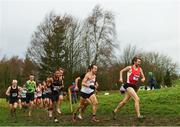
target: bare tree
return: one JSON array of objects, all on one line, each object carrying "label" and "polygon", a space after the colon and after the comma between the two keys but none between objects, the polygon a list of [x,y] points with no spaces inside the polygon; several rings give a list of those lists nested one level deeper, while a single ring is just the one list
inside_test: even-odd
[{"label": "bare tree", "polygon": [[133,46],[130,44],[128,44],[127,47],[125,47],[121,56],[120,55],[120,59],[121,63],[122,63],[126,66],[127,66],[131,64],[131,60],[132,60],[134,56],[138,55],[140,53],[136,46],[135,45]]},{"label": "bare tree", "polygon": [[113,58],[113,48],[115,48],[116,44],[115,45],[116,40],[116,36],[115,25],[114,17],[112,13],[108,11],[105,11],[98,6],[96,6],[93,10],[92,14],[84,21],[84,28],[83,26],[84,31],[82,37],[83,35],[83,41],[85,50],[86,62],[87,65],[91,63],[107,65],[108,64],[111,62],[111,58]]},{"label": "bare tree", "polygon": [[153,72],[156,77],[157,80],[159,85],[163,85],[164,83],[164,76],[165,76],[167,72],[171,74],[169,75],[175,75],[177,74],[176,70],[177,68],[177,64],[174,62],[173,62],[171,58],[165,55],[161,54],[157,52],[142,52],[141,55],[140,55],[143,61],[142,65],[145,71],[146,75],[147,75],[149,71]]},{"label": "bare tree", "polygon": [[52,11],[38,27],[36,33],[35,31],[32,37],[31,45],[28,49],[27,53],[29,57],[34,63],[38,65],[40,77],[44,78],[49,75],[53,73],[57,68],[61,66],[65,69],[67,73],[66,73],[68,80],[72,80],[73,74],[74,72],[78,70],[79,64],[81,64],[82,60],[83,60],[82,55],[82,46],[81,37],[82,27],[79,22],[78,20],[71,16],[66,14],[63,16],[56,15]]},{"label": "bare tree", "polygon": [[68,71],[68,75],[69,75],[71,79],[69,80],[72,80],[73,76],[73,74],[74,72],[79,70],[81,68],[79,68],[80,66],[78,65],[82,64],[83,59],[82,56],[83,46],[81,42],[81,37],[82,27],[79,21],[71,16],[67,16],[67,19],[69,23],[68,24],[66,27],[66,33],[65,46],[67,49],[68,58],[66,63],[67,65]]},{"label": "bare tree", "polygon": [[60,66],[66,68],[67,54],[67,49],[65,46],[66,33],[65,33],[68,22],[66,15],[65,16],[61,16],[55,15],[52,11],[38,27],[36,33],[35,31],[32,37],[31,45],[28,49],[27,54],[28,56],[39,68],[40,73],[39,74],[41,79],[43,79],[52,73]]}]

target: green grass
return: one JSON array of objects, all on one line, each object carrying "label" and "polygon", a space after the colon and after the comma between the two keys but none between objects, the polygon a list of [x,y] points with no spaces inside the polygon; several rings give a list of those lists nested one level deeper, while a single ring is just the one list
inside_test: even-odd
[{"label": "green grass", "polygon": [[[91,116],[91,107],[90,105],[84,115],[85,119],[81,121],[79,120],[73,124],[72,119],[72,114],[69,109],[70,109],[68,101],[64,101],[62,108],[63,114],[58,117],[60,123],[54,123],[53,120],[47,117],[47,112],[43,110],[35,110],[33,113],[33,117],[28,117],[26,111],[25,113],[21,110],[17,110],[17,119],[12,118],[9,113],[8,103],[3,99],[0,100],[0,126],[6,125],[13,126],[59,126],[70,125],[68,126],[77,125],[75,126],[82,125],[104,125],[109,126],[113,125],[128,126],[140,126],[155,125],[160,126],[169,125],[180,126],[180,79],[174,82],[175,87],[167,88],[163,88],[159,90],[147,91],[139,91],[138,94],[140,98],[141,113],[146,116],[146,119],[139,121],[136,118],[134,107],[134,103],[132,99],[121,111],[117,113],[117,120],[112,120],[112,116],[111,111],[118,105],[119,101],[123,99],[124,95],[120,95],[119,91],[111,91],[109,96],[104,95],[105,92],[101,92],[97,95],[99,103],[98,107],[97,116],[101,121],[98,123],[94,123],[90,122]],[[72,107],[74,108],[77,107],[77,104]]]}]

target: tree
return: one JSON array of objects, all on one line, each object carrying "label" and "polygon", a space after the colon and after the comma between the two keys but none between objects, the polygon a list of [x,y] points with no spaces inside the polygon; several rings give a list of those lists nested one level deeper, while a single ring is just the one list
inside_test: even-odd
[{"label": "tree", "polygon": [[81,37],[82,27],[79,21],[71,16],[67,16],[69,17],[67,19],[69,23],[68,24],[66,27],[66,33],[65,46],[67,50],[66,49],[67,54],[66,65],[67,70],[68,70],[66,74],[69,79],[67,80],[70,80],[72,83],[74,73],[77,71],[79,71],[83,60],[82,54],[83,48],[81,41]]},{"label": "tree", "polygon": [[68,17],[64,16],[65,17],[54,15],[52,11],[45,19],[45,21],[39,25],[37,30],[38,31],[34,32],[31,43],[31,47],[28,48],[27,56],[28,54],[28,56],[34,63],[38,65],[39,71],[39,77],[42,81],[43,80],[48,76],[52,74],[57,68],[61,66],[61,67],[66,68],[67,56],[67,49],[65,44],[66,34],[65,36],[66,27],[69,22],[67,22]]},{"label": "tree", "polygon": [[131,44],[128,44],[127,47],[125,47],[121,56],[120,57],[121,64],[122,62],[124,65],[125,66],[129,66],[132,62],[133,57],[134,57],[140,53],[137,48],[136,46],[132,46]]},{"label": "tree", "polygon": [[106,65],[110,64],[113,57],[114,57],[113,52],[113,48],[117,47],[116,46],[115,41],[116,43],[116,38],[115,21],[112,12],[106,11],[105,11],[99,7],[101,6],[96,6],[93,10],[92,14],[85,19],[83,29],[84,30],[83,35],[83,43],[85,50],[84,54],[85,56],[86,61],[86,65],[93,63],[101,65]]},{"label": "tree", "polygon": [[8,58],[4,56],[0,61],[0,87],[1,87],[0,92],[0,96],[3,97],[5,96],[5,91],[10,84],[13,79],[17,79],[18,81],[18,85],[22,86],[22,76],[21,78],[22,74],[23,66],[24,64],[22,59],[21,59],[17,56],[12,56],[12,57],[8,59]]},{"label": "tree", "polygon": [[26,56],[23,62],[24,62],[23,70],[22,73],[22,77],[21,75],[22,79],[23,84],[24,83],[29,79],[29,75],[32,74],[34,74],[36,78],[37,77],[39,76],[35,73],[37,73],[37,68],[30,59],[26,54]]},{"label": "tree", "polygon": [[168,87],[171,87],[172,86],[172,82],[170,72],[169,70],[166,70],[166,75],[164,77],[164,85]]},{"label": "tree", "polygon": [[65,76],[66,80],[71,81],[73,80],[73,75],[75,71],[80,70],[81,65],[78,65],[83,63],[82,50],[83,48],[81,38],[82,26],[81,26],[79,21],[73,17],[69,15],[60,16],[55,14],[52,11],[38,27],[36,32],[33,33],[31,44],[27,51],[27,55],[34,64],[37,65],[38,71],[38,73],[40,80],[44,80],[47,76],[51,75],[57,68],[61,67],[65,69],[66,71]]},{"label": "tree", "polygon": [[[147,76],[148,78],[148,72],[153,72],[153,73],[157,80],[157,84],[159,88],[161,84],[162,85],[163,85],[164,77],[166,74],[166,70],[168,70],[170,74],[170,75],[174,75],[175,78],[176,72],[177,64],[173,62],[171,58],[163,54],[161,54],[157,52],[148,52],[141,50],[137,49],[137,47],[136,46],[132,46],[129,44],[123,51],[122,55],[121,55],[119,64],[124,64],[124,66],[127,66],[131,64],[131,61],[134,56],[138,56],[142,59],[142,63],[141,66],[143,69],[146,78]],[[145,85],[146,84],[148,84],[146,79]]]}]

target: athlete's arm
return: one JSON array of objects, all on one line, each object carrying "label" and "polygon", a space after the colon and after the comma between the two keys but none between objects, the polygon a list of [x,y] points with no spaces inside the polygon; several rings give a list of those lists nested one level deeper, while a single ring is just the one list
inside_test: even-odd
[{"label": "athlete's arm", "polygon": [[97,81],[95,83],[96,90],[97,89],[99,85]]},{"label": "athlete's arm", "polygon": [[64,88],[64,81],[62,77],[62,88]]},{"label": "athlete's arm", "polygon": [[89,87],[86,82],[87,82],[87,81],[89,78],[89,74],[87,73],[82,81],[82,86]]},{"label": "athlete's arm", "polygon": [[82,78],[78,77],[75,79],[75,90],[78,90],[78,81]]},{"label": "athlete's arm", "polygon": [[37,86],[35,81],[35,87],[34,85],[35,89]]},{"label": "athlete's arm", "polygon": [[142,69],[140,69],[141,77],[142,77],[141,82],[144,82],[145,81],[145,77]]},{"label": "athlete's arm", "polygon": [[9,96],[10,96],[10,91],[11,87],[8,87],[7,92],[6,90],[6,95]]},{"label": "athlete's arm", "polygon": [[18,91],[20,91],[20,92],[24,89],[22,87],[18,86]]},{"label": "athlete's arm", "polygon": [[128,71],[129,71],[131,66],[128,66],[126,67],[120,71],[120,78],[119,80],[122,84],[123,82],[123,72]]},{"label": "athlete's arm", "polygon": [[23,90],[23,88],[18,86],[18,93],[21,94]]}]

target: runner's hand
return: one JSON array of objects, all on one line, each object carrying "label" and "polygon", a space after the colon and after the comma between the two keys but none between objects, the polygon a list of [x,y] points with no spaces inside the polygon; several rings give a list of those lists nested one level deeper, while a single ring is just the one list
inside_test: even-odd
[{"label": "runner's hand", "polygon": [[122,84],[123,83],[123,79],[120,78],[119,80]]},{"label": "runner's hand", "polygon": [[75,87],[75,91],[78,91],[78,87]]},{"label": "runner's hand", "polygon": [[144,82],[145,80],[145,78],[143,78],[142,77],[141,82]]}]

